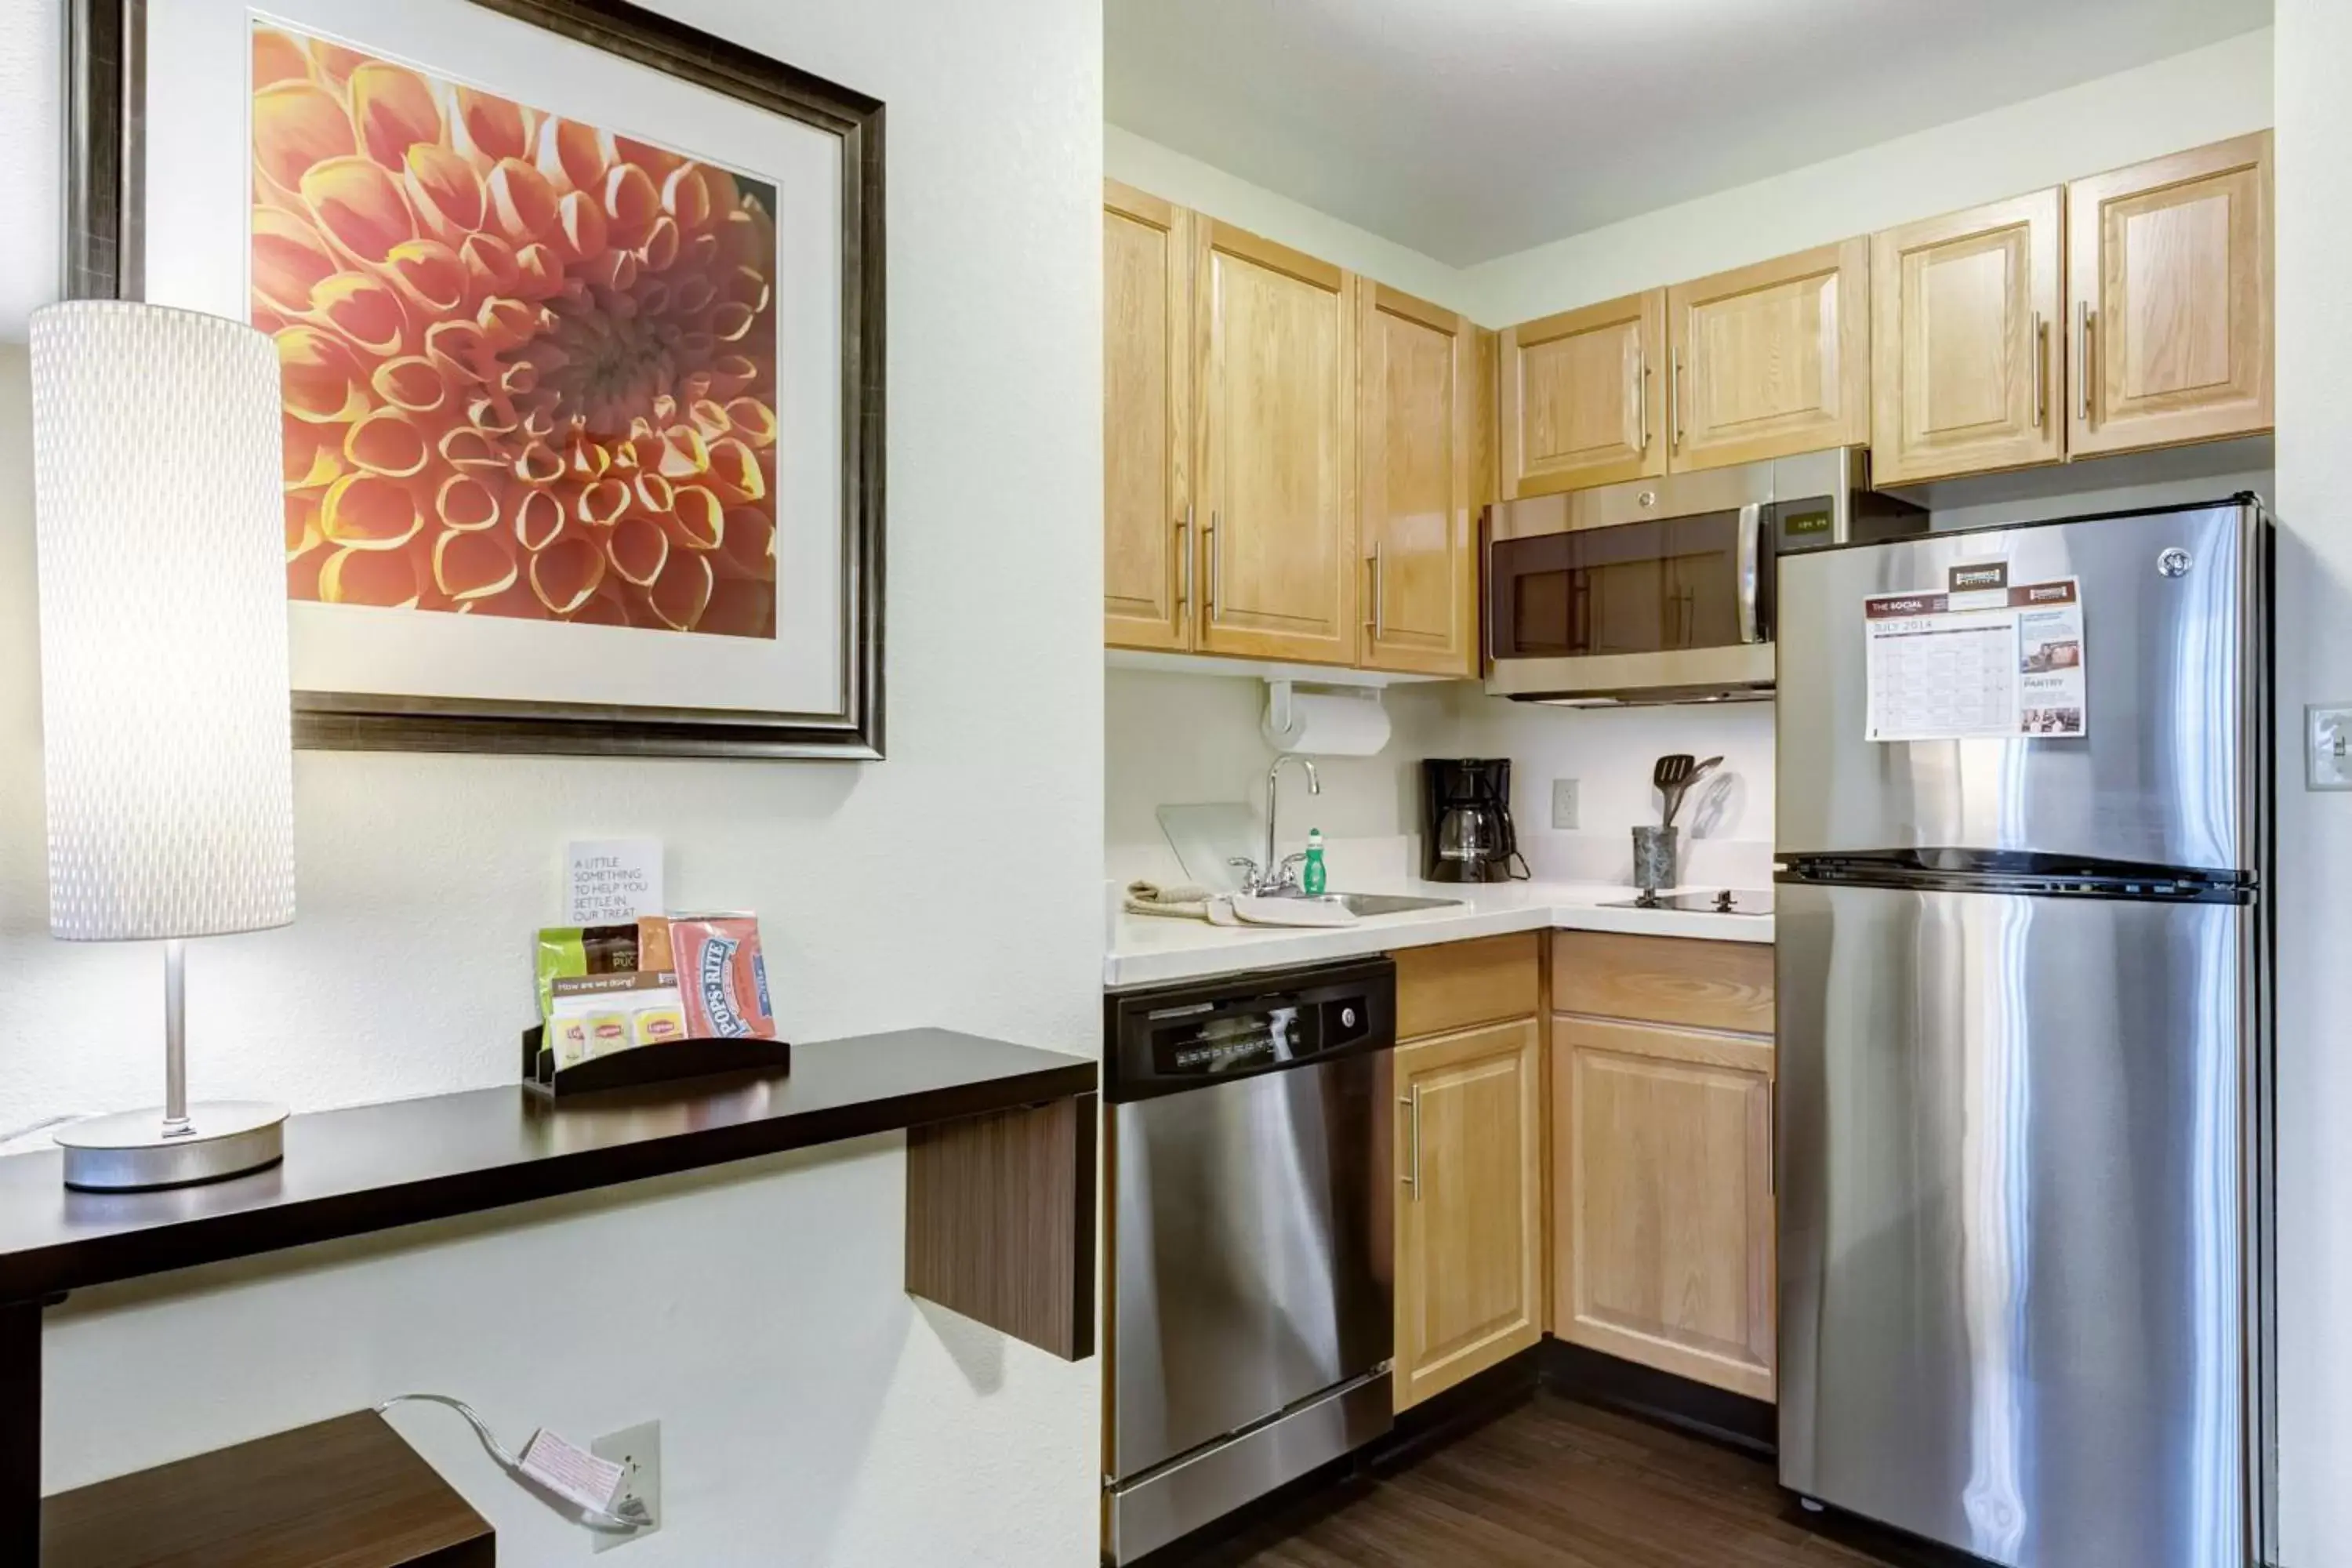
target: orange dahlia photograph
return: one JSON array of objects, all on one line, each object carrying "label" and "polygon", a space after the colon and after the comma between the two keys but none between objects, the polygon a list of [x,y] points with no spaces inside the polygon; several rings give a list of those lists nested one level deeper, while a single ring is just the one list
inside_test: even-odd
[{"label": "orange dahlia photograph", "polygon": [[275,336],[284,373],[286,544],[289,596],[295,600],[765,638],[775,636],[775,186],[681,154],[283,27],[257,24],[252,32],[251,321]]}]

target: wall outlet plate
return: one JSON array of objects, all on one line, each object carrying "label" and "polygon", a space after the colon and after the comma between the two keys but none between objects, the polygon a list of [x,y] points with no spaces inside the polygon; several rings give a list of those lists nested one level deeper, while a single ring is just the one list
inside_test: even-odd
[{"label": "wall outlet plate", "polygon": [[1578,826],[1579,805],[1579,781],[1575,779],[1555,779],[1552,783],[1551,809],[1551,827],[1556,830],[1575,830]]},{"label": "wall outlet plate", "polygon": [[653,1522],[631,1532],[601,1528],[593,1531],[593,1552],[599,1554],[658,1533],[662,1526],[660,1426],[656,1419],[599,1437],[591,1444],[591,1452],[596,1457],[623,1466],[625,1473],[612,1505],[616,1510],[623,1502],[634,1498],[642,1503]]},{"label": "wall outlet plate", "polygon": [[2352,701],[2305,706],[2305,750],[2306,790],[2311,791],[2352,791]]}]

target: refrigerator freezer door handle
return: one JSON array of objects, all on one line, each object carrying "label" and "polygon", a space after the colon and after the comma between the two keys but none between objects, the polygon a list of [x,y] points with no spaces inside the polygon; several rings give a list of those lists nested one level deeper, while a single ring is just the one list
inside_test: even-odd
[{"label": "refrigerator freezer door handle", "polygon": [[1759,627],[1759,604],[1763,503],[1749,503],[1740,508],[1738,543],[1738,625],[1740,642],[1750,645],[1763,640]]}]

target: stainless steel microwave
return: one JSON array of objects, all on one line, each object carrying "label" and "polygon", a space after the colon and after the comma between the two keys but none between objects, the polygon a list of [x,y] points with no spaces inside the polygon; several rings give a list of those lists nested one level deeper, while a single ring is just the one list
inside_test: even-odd
[{"label": "stainless steel microwave", "polygon": [[1774,565],[1779,556],[1800,551],[1924,532],[1929,522],[1924,509],[1868,489],[1867,454],[1859,448],[1836,448],[1761,462],[1496,504],[1486,519],[1486,689],[1492,694],[1523,700],[1586,705],[1765,699],[1774,686]]}]

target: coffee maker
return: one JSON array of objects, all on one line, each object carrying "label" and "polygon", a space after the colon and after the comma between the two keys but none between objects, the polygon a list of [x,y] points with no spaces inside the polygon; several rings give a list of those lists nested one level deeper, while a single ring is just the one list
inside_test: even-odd
[{"label": "coffee maker", "polygon": [[1528,873],[1518,854],[1508,806],[1511,763],[1507,759],[1430,759],[1423,760],[1423,874],[1426,880],[1444,882],[1491,882],[1525,879]]}]

